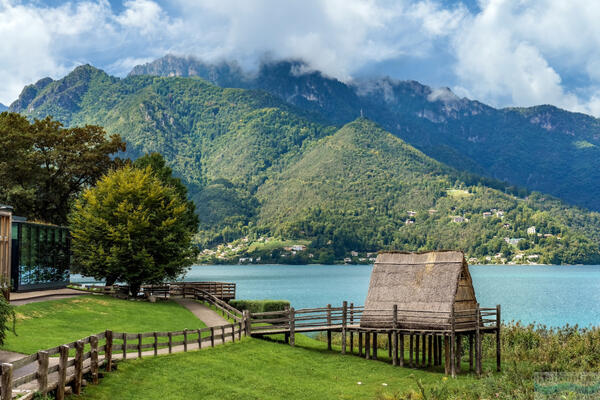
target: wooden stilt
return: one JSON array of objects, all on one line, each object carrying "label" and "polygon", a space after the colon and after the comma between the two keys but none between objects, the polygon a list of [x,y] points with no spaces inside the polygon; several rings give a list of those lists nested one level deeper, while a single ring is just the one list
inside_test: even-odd
[{"label": "wooden stilt", "polygon": [[416,334],[415,337],[415,367],[419,368],[419,362],[420,362],[419,358],[420,352],[420,335]]},{"label": "wooden stilt", "polygon": [[[354,304],[350,303],[349,317],[350,319],[350,325],[354,325]],[[354,355],[354,332],[352,329],[350,332],[350,353]]]},{"label": "wooden stilt", "polygon": [[370,334],[369,332],[365,332],[365,359],[369,360],[371,358],[370,355],[370,347],[371,349],[370,340]]},{"label": "wooden stilt", "polygon": [[427,366],[430,367],[432,366],[432,358],[433,348],[432,350],[433,344],[433,335],[429,335],[428,338],[428,357]]},{"label": "wooden stilt", "polygon": [[331,330],[327,330],[327,342],[328,350],[332,350],[332,334]]},{"label": "wooden stilt", "polygon": [[388,352],[388,356],[391,360],[392,356],[392,333],[390,330],[387,334],[387,340]]},{"label": "wooden stilt", "polygon": [[422,355],[421,366],[424,367],[426,366],[426,336],[424,333],[422,336]]},{"label": "wooden stilt", "polygon": [[392,363],[395,367],[396,366],[398,365],[398,336],[397,332],[393,332],[392,335],[392,347],[391,345],[392,351]]},{"label": "wooden stilt", "polygon": [[445,373],[447,376],[450,372],[450,343],[449,336],[445,334],[444,339],[444,347],[445,369]]},{"label": "wooden stilt", "polygon": [[455,320],[454,311],[452,308],[451,313],[451,327],[450,356],[451,366],[450,364],[452,378],[456,378],[456,343],[455,324]]},{"label": "wooden stilt", "polygon": [[476,316],[476,322],[477,320],[476,327],[475,347],[476,355],[476,373],[479,377],[482,372],[482,357],[481,352],[482,348],[481,343],[481,337],[480,326],[481,316],[479,306],[477,303]]},{"label": "wooden stilt", "polygon": [[372,351],[372,359],[377,360],[378,342],[377,334],[378,333],[374,332],[372,334],[372,346],[373,344]]},{"label": "wooden stilt", "polygon": [[403,367],[404,365],[404,335],[402,334],[398,334],[399,348],[399,366]]},{"label": "wooden stilt", "polygon": [[455,360],[456,364],[455,369],[457,373],[460,373],[461,369],[462,346],[462,335],[458,334],[456,336],[456,341]]},{"label": "wooden stilt", "polygon": [[473,349],[474,342],[473,338],[473,334],[469,334],[469,372],[472,372],[473,370],[473,354],[474,356]]},{"label": "wooden stilt", "polygon": [[409,365],[412,369],[414,367],[413,358],[413,353],[414,339],[414,335],[410,334],[409,337]]},{"label": "wooden stilt", "polygon": [[496,333],[496,357],[497,371],[500,372],[501,370],[501,306],[497,304],[496,308],[497,314],[496,328],[497,326]]},{"label": "wooden stilt", "polygon": [[358,334],[358,356],[361,357],[363,356],[363,334],[364,333],[360,332]]}]

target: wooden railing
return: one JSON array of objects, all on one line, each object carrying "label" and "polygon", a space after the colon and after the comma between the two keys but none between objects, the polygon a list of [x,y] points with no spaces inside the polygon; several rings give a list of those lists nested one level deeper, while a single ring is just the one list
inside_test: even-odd
[{"label": "wooden railing", "polygon": [[[34,392],[45,394],[56,389],[56,400],[62,400],[65,396],[65,386],[72,382],[73,394],[80,394],[84,375],[90,372],[93,385],[98,383],[99,369],[103,364],[107,373],[112,370],[115,359],[140,358],[144,355],[158,355],[160,350],[169,352],[186,351],[192,346],[201,350],[206,342],[213,348],[218,340],[222,342],[239,340],[245,331],[240,321],[236,323],[207,328],[166,332],[126,333],[113,332],[109,330],[80,340],[35,353],[12,362],[1,364],[0,387],[0,400],[12,399],[14,389],[37,381],[27,395],[32,397],[19,397],[23,399],[32,398]],[[21,369],[30,370],[33,363],[34,371],[15,378],[14,373]],[[144,350],[153,350],[153,352],[144,354]]]},{"label": "wooden railing", "polygon": [[[171,296],[182,296],[186,293],[191,293],[194,289],[203,291],[223,301],[227,301],[235,298],[236,292],[236,284],[225,282],[171,282],[158,285],[144,285],[140,288],[140,292],[147,297],[151,296],[167,298]],[[129,286],[125,285],[100,286],[98,285],[85,285],[71,284],[74,286],[79,286],[95,290],[99,292],[125,297],[129,296],[130,292]]]},{"label": "wooden railing", "polygon": [[194,287],[187,287],[183,289],[183,297],[192,297],[198,300],[205,301],[214,306],[225,316],[237,322],[242,321],[243,317],[243,312],[235,308],[227,303],[216,296],[202,289]]}]

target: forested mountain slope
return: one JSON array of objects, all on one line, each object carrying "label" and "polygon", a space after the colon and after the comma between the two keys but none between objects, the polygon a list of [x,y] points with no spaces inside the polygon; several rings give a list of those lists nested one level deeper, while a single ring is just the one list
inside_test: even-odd
[{"label": "forested mountain slope", "polygon": [[[118,79],[90,66],[81,66],[59,81],[46,79],[25,88],[19,100],[10,107],[34,118],[52,115],[67,125],[94,123],[104,126],[108,133],[119,133],[128,144],[128,155],[133,157],[146,152],[160,152],[190,189],[202,223],[199,242],[208,247],[246,237],[251,241],[265,235],[307,243],[314,260],[329,261],[342,258],[352,251],[368,252],[388,248],[414,250],[459,248],[482,260],[487,256],[516,261],[521,260],[573,263],[599,263],[600,218],[598,214],[568,206],[548,196],[532,194],[526,199],[500,182],[460,172],[436,161],[367,119],[361,118],[340,128],[326,123],[326,118],[313,110],[298,107],[260,90],[221,88],[199,78],[136,76]],[[261,255],[264,261],[280,255],[269,252]],[[526,229],[536,225],[536,234],[528,236]]]}]

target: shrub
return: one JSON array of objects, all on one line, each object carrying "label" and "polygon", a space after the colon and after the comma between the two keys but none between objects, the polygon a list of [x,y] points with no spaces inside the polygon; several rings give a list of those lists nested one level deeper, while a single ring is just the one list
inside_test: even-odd
[{"label": "shrub", "polygon": [[239,310],[248,310],[252,313],[268,312],[273,311],[282,311],[290,307],[290,302],[285,300],[232,300],[228,303]]}]

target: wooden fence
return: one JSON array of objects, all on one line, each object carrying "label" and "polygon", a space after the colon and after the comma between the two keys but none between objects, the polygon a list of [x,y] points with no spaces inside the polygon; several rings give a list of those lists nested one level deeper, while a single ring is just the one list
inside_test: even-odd
[{"label": "wooden fence", "polygon": [[[208,328],[167,332],[121,333],[108,330],[73,342],[35,353],[10,363],[1,364],[0,387],[0,400],[12,400],[15,387],[25,389],[29,392],[19,399],[32,398],[34,392],[47,393],[56,389],[56,400],[62,400],[65,396],[65,385],[72,384],[74,394],[80,394],[84,375],[90,372],[92,384],[98,383],[99,369],[104,364],[106,372],[110,372],[116,359],[140,358],[144,356],[155,356],[161,353],[185,352],[191,349],[201,349],[206,346],[214,347],[219,340],[221,344],[229,340],[233,341],[241,339],[244,330],[241,322]],[[21,369],[34,370],[16,378],[13,375]]]},{"label": "wooden fence", "polygon": [[[192,295],[196,292],[211,296],[226,304],[226,301],[235,299],[236,291],[236,284],[225,282],[173,282],[157,285],[143,285],[140,289],[141,294],[147,297],[157,297],[168,298],[171,296],[181,296]],[[92,285],[84,285],[72,284],[75,286],[80,286],[97,292],[124,297],[128,297],[130,293],[129,286],[125,285],[114,285],[110,286]]]},{"label": "wooden fence", "polygon": [[[476,373],[481,374],[482,366],[482,338],[484,333],[492,333],[496,335],[496,351],[497,371],[501,370],[501,355],[500,340],[501,320],[500,305],[493,308],[481,308],[477,305],[476,309],[446,312],[436,312],[399,309],[396,305],[386,310],[365,310],[364,306],[355,306],[344,301],[342,307],[332,307],[329,303],[326,307],[295,310],[293,307],[287,310],[258,313],[244,312],[243,321],[247,335],[258,336],[284,334],[286,341],[295,346],[295,333],[323,331],[327,333],[328,348],[331,349],[332,332],[341,332],[341,353],[346,354],[349,334],[350,338],[351,353],[354,351],[354,334],[358,335],[359,356],[363,354],[363,338],[366,359],[377,358],[377,334],[383,334],[388,336],[388,349],[394,365],[404,366],[404,336],[409,336],[409,365],[414,366],[413,354],[419,366],[419,348],[421,348],[423,364],[427,355],[430,363],[434,357],[436,365],[441,365],[442,341],[444,342],[445,362],[445,372],[455,377],[460,368],[460,361],[456,354],[462,354],[462,336],[469,338],[470,368],[475,354]],[[399,361],[399,352],[403,358]]]}]

